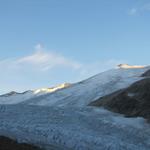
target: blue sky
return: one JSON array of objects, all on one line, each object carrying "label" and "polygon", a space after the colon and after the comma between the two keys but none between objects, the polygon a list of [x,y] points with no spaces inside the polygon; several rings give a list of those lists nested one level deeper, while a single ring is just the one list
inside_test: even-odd
[{"label": "blue sky", "polygon": [[124,63],[145,65],[150,63],[149,55],[150,55],[150,0],[127,0],[123,1],[119,0],[0,0],[0,68],[1,72],[0,79],[0,93],[4,93],[12,90],[23,91],[27,89],[35,89],[41,87],[49,87],[64,82],[75,82],[84,79],[102,71],[109,69],[120,63]]}]

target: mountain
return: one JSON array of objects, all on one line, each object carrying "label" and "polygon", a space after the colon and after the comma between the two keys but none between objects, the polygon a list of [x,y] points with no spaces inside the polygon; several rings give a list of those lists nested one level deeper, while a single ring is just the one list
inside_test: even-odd
[{"label": "mountain", "polygon": [[114,69],[101,73],[83,81],[73,84],[70,86],[66,88],[62,88],[61,90],[56,90],[55,92],[51,93],[46,93],[39,95],[33,95],[26,98],[26,96],[27,95],[23,95],[25,98],[22,98],[20,102],[15,96],[15,100],[5,100],[5,98],[2,100],[0,97],[0,102],[1,104],[5,103],[6,104],[11,102],[11,104],[14,103],[20,103],[30,105],[36,105],[57,106],[79,106],[79,107],[88,105],[91,102],[101,97],[116,91],[120,89],[128,87],[128,86],[137,81],[142,79],[141,75],[146,71],[150,68],[149,67],[135,68],[124,68],[120,68]]},{"label": "mountain", "polygon": [[[16,140],[20,143],[29,143],[40,147],[47,150],[50,150],[52,144],[59,150],[109,150],[107,149],[116,150],[149,150],[150,146],[150,125],[143,117],[147,117],[140,115],[130,115],[135,118],[126,117],[119,112],[117,113],[113,110],[106,109],[101,107],[90,106],[88,105],[96,100],[103,101],[102,98],[109,95],[116,93],[116,96],[120,95],[119,101],[119,107],[124,108],[122,111],[126,111],[126,108],[130,108],[130,113],[132,109],[132,104],[139,102],[144,104],[138,106],[145,110],[149,111],[147,105],[149,94],[147,88],[149,89],[149,73],[150,67],[139,67],[131,66],[126,68],[124,64],[114,69],[110,70],[96,75],[83,81],[69,85],[69,86],[54,90],[53,92],[46,89],[39,90],[35,92],[31,91],[28,91],[24,93],[19,93],[13,92],[0,97],[0,135],[9,137]],[[122,95],[126,96],[128,104],[124,99],[122,102]],[[138,96],[134,93],[138,92]],[[34,97],[30,95],[34,93]],[[111,103],[111,97],[109,97]]]}]

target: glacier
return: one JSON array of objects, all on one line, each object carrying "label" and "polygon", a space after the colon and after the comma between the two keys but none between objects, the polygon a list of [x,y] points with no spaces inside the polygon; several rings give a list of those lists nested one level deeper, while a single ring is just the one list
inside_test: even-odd
[{"label": "glacier", "polygon": [[48,144],[53,144],[66,149],[83,150],[102,150],[106,149],[117,150],[125,150],[123,149],[132,150],[148,150],[150,147],[150,127],[143,118],[126,118],[120,115],[107,111],[107,110],[89,107],[81,108],[76,108],[72,107],[65,109],[62,107],[47,107],[23,105],[21,106],[17,105],[9,106],[11,105],[4,106],[0,106],[0,133],[6,136],[17,139],[20,142],[32,143],[48,150]]}]

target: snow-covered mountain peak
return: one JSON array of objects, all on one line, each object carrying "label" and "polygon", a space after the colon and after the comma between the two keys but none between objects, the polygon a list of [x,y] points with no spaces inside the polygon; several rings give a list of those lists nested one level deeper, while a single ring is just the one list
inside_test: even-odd
[{"label": "snow-covered mountain peak", "polygon": [[124,69],[128,69],[141,68],[145,68],[145,66],[138,65],[134,65],[124,64],[119,64],[118,67]]},{"label": "snow-covered mountain peak", "polygon": [[43,88],[35,90],[34,89],[34,94],[47,93],[55,92],[57,90],[65,88],[70,86],[72,84],[68,83],[62,83],[64,84],[60,84],[54,87],[48,88]]},{"label": "snow-covered mountain peak", "polygon": [[107,95],[120,89],[126,88],[136,81],[143,79],[142,75],[147,71],[150,69],[150,66],[145,67],[143,66],[130,66],[126,64],[122,64],[121,67],[126,68],[126,69],[119,68],[106,71],[98,74],[92,77],[77,83],[71,84],[71,85],[67,83],[61,84],[55,87],[49,88],[45,88],[20,94],[15,94],[5,97],[7,96],[1,96],[0,99],[0,104],[17,104],[22,103],[20,104],[35,105],[57,106],[86,106],[91,102],[103,96]]}]

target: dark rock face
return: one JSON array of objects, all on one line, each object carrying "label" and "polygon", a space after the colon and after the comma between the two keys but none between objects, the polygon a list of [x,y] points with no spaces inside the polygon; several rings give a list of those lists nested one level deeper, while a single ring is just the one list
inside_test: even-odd
[{"label": "dark rock face", "polygon": [[22,144],[18,143],[14,140],[10,139],[6,137],[0,136],[0,150],[39,150],[41,149],[35,146],[33,146],[29,144]]},{"label": "dark rock face", "polygon": [[146,72],[142,74],[142,77],[150,77],[150,70],[146,71]]},{"label": "dark rock face", "polygon": [[129,117],[143,117],[147,119],[150,119],[150,79],[148,78],[147,78],[133,84],[129,87],[116,92],[109,95],[103,97],[89,104],[89,105],[103,107],[114,112],[120,113],[125,115]]}]

